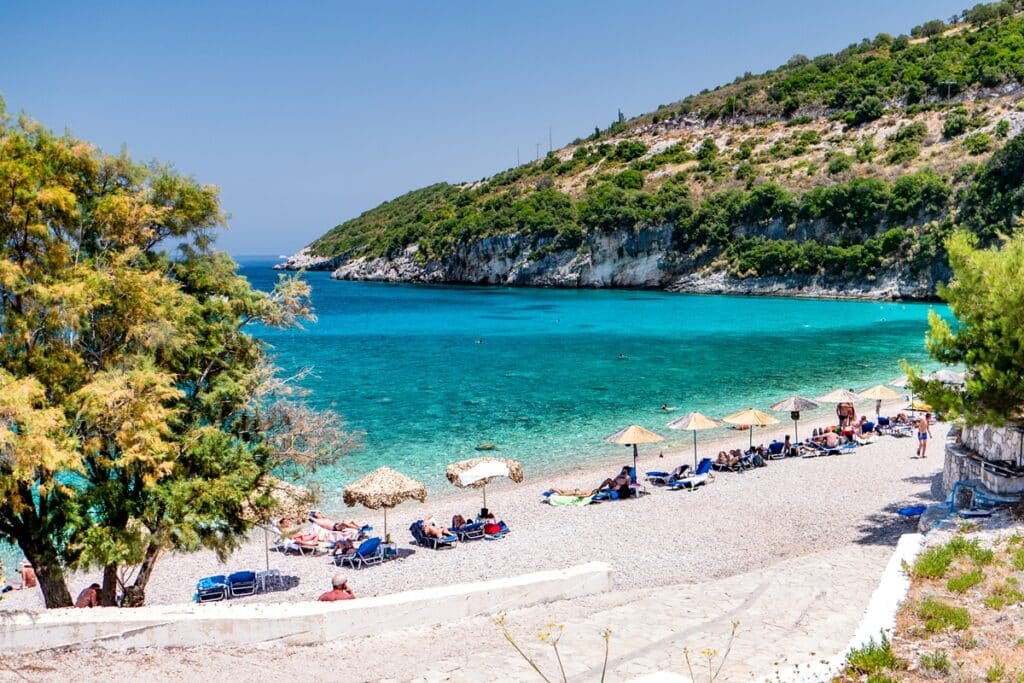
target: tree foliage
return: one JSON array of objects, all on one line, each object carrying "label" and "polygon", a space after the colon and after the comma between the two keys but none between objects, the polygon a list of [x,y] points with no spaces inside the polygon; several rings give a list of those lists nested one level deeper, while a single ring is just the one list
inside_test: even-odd
[{"label": "tree foliage", "polygon": [[[16,542],[35,567],[48,608],[70,605],[64,570],[94,567],[104,568],[104,602],[112,605],[117,581],[126,566],[139,566],[132,585],[122,585],[126,604],[141,604],[152,567],[163,552],[208,547],[224,554],[235,547],[249,527],[240,510],[259,491],[269,473],[295,457],[275,450],[274,427],[266,418],[290,409],[265,391],[267,375],[262,345],[244,331],[247,325],[295,326],[312,317],[305,282],[285,277],[271,294],[254,291],[226,255],[211,250],[212,232],[224,222],[217,190],[157,164],[138,165],[125,156],[107,156],[69,135],[58,137],[26,118],[0,129],[0,394],[0,539]],[[302,438],[308,458],[318,461],[339,457],[349,442],[336,449]],[[160,248],[169,242],[181,244],[173,259]]]},{"label": "tree foliage", "polygon": [[959,231],[948,240],[947,249],[954,276],[948,285],[940,289],[940,295],[949,305],[958,322],[953,326],[933,312],[926,346],[934,359],[946,364],[964,364],[969,370],[963,392],[936,381],[926,382],[912,372],[915,388],[936,409],[951,416],[964,418],[968,424],[1003,424],[1007,421],[1024,419],[1024,236],[1008,237],[998,247],[979,248],[976,236]]}]

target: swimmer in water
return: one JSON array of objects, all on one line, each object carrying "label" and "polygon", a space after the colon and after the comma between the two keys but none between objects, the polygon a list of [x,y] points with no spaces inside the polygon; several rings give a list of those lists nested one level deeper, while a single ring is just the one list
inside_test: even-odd
[{"label": "swimmer in water", "polygon": [[619,353],[617,358],[620,360],[626,359],[626,358],[625,354],[621,353]]},{"label": "swimmer in water", "polygon": [[483,339],[478,339],[474,342],[477,344],[482,344],[484,343]]},{"label": "swimmer in water", "polygon": [[669,409],[668,405],[664,403],[661,406],[661,410],[666,411],[670,410]]}]

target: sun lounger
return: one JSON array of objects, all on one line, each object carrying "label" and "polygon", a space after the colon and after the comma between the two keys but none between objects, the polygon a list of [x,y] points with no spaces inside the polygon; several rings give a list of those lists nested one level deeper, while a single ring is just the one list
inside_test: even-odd
[{"label": "sun lounger", "polygon": [[767,458],[772,460],[785,458],[786,454],[784,451],[785,442],[773,441],[768,446]]},{"label": "sun lounger", "polygon": [[384,550],[379,537],[374,537],[365,540],[357,547],[350,548],[346,551],[335,555],[334,560],[335,564],[339,566],[348,565],[354,569],[381,563],[384,559]]},{"label": "sun lounger", "polygon": [[705,485],[713,476],[711,472],[713,464],[711,458],[703,458],[699,464],[696,470],[689,475],[672,481],[668,487],[671,490],[679,490],[684,489],[693,490],[700,486]]},{"label": "sun lounger", "polygon": [[481,522],[473,522],[457,527],[453,527],[451,530],[457,537],[460,542],[474,540],[478,540],[484,538],[484,524]]},{"label": "sun lounger", "polygon": [[231,574],[227,578],[227,586],[231,597],[237,597],[255,594],[257,587],[257,580],[256,573],[252,571],[240,571]]},{"label": "sun lounger", "polygon": [[838,455],[851,452],[856,449],[856,444],[851,443],[838,445],[839,446],[831,447],[809,440],[803,443],[807,447],[811,449],[813,455]]},{"label": "sun lounger", "polygon": [[215,576],[204,577],[197,582],[195,600],[200,603],[225,600],[229,595],[229,589],[225,575],[213,575]]},{"label": "sun lounger", "polygon": [[450,536],[443,538],[438,538],[426,535],[423,530],[423,521],[419,520],[410,526],[410,531],[416,543],[421,546],[437,550],[442,549],[452,548],[458,540],[457,536]]}]

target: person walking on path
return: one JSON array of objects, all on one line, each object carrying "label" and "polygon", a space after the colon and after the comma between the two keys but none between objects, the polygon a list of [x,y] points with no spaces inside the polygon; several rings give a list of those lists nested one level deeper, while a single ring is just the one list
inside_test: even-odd
[{"label": "person walking on path", "polygon": [[918,438],[919,444],[917,454],[920,458],[925,458],[928,440],[931,436],[930,429],[930,413],[927,413],[922,417],[917,420]]}]

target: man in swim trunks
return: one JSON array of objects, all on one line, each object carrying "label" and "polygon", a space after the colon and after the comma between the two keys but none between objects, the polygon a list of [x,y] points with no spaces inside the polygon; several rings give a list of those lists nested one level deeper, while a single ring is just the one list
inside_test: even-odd
[{"label": "man in swim trunks", "polygon": [[930,413],[926,413],[925,415],[917,420],[917,427],[919,444],[917,454],[920,458],[925,458],[928,440],[931,436],[930,431]]}]

